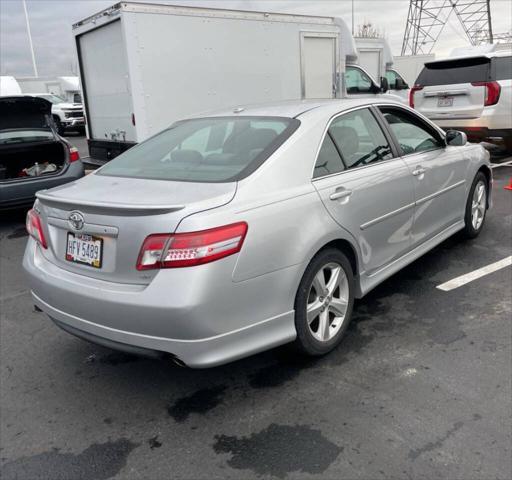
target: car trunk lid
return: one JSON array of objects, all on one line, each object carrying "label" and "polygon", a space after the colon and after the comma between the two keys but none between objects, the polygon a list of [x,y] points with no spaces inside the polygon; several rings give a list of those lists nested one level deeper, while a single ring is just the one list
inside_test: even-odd
[{"label": "car trunk lid", "polygon": [[[162,233],[173,233],[183,218],[197,212],[222,206],[230,202],[236,193],[236,182],[211,184],[112,177],[92,174],[76,182],[37,194],[38,200],[36,207],[40,211],[49,247],[42,253],[48,260],[64,269],[85,276],[119,283],[148,284],[158,271],[137,271],[136,266],[138,255],[144,240],[148,235]],[[82,246],[76,240],[89,240],[101,250],[100,261],[94,266],[74,262],[69,256],[70,243],[75,242],[75,248]]]},{"label": "car trunk lid", "polygon": [[440,61],[427,63],[418,78],[414,90],[414,107],[423,114],[433,120],[440,120],[473,119],[481,116],[486,100],[486,88],[484,83],[490,81],[490,59],[486,57],[475,57]]},{"label": "car trunk lid", "polygon": [[12,96],[10,97],[0,97],[0,131],[20,129],[39,129],[52,131],[51,110],[52,104],[46,100],[41,98],[28,96]]}]

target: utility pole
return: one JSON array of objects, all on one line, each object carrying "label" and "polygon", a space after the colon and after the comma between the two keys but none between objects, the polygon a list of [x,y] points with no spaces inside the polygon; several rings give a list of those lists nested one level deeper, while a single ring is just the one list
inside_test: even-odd
[{"label": "utility pole", "polygon": [[31,32],[26,3],[26,0],[22,0],[24,11],[26,23],[29,42],[30,49],[32,60],[34,75],[36,77],[38,77],[38,73],[35,56]]},{"label": "utility pole", "polygon": [[355,32],[354,29],[354,0],[352,0],[352,35],[353,37]]}]

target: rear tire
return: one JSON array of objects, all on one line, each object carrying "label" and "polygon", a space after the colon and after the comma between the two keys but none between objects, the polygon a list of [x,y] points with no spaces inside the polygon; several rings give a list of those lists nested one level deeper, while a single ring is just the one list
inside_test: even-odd
[{"label": "rear tire", "polygon": [[324,355],[331,351],[340,343],[351,320],[354,300],[354,276],[350,262],[342,252],[336,249],[327,249],[318,253],[309,264],[300,283],[296,296],[295,305],[295,323],[297,334],[295,346],[301,353],[311,356],[319,356]]},{"label": "rear tire", "polygon": [[465,215],[465,226],[463,232],[462,232],[465,237],[471,239],[476,238],[482,230],[485,222],[488,202],[488,182],[486,177],[482,172],[478,172],[474,179],[467,199]]}]

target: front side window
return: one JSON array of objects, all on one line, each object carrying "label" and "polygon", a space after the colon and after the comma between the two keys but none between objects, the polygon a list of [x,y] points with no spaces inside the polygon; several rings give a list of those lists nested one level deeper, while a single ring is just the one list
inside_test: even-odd
[{"label": "front side window", "polygon": [[361,109],[343,115],[334,120],[329,128],[329,132],[338,149],[347,168],[353,168],[392,158],[393,156],[390,146],[382,130],[374,116],[368,109]]},{"label": "front side window", "polygon": [[385,78],[387,79],[389,86],[390,89],[396,89],[396,83],[398,76],[396,72],[392,70],[387,70],[385,73]]},{"label": "front side window", "polygon": [[165,180],[203,182],[220,182],[235,181],[248,175],[266,160],[293,132],[301,122],[290,118],[270,117],[216,117],[183,121],[176,124],[117,157],[99,170],[97,174],[104,175]]},{"label": "front side window", "polygon": [[422,121],[412,114],[401,109],[381,107],[380,109],[382,113],[394,134],[404,154],[406,155],[440,148],[442,144],[435,132]]},{"label": "front side window", "polygon": [[345,76],[346,86],[347,94],[367,93],[371,92],[373,83],[369,76],[359,68],[349,66],[346,70]]}]

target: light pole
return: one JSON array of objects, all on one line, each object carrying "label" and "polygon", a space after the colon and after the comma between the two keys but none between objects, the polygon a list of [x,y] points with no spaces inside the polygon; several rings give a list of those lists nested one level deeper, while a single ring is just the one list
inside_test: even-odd
[{"label": "light pole", "polygon": [[34,75],[36,77],[38,77],[38,72],[36,63],[34,50],[31,33],[30,25],[29,21],[27,8],[26,4],[26,0],[22,0],[24,11],[26,23],[29,42],[30,49],[32,60]]}]

